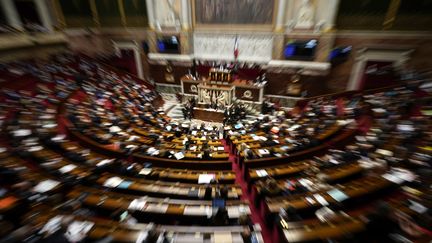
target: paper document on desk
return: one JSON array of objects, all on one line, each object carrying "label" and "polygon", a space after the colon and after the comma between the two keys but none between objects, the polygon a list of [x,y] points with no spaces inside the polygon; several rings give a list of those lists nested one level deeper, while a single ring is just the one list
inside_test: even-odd
[{"label": "paper document on desk", "polygon": [[169,205],[167,204],[163,204],[149,203],[146,208],[145,211],[148,212],[162,213],[166,213],[167,210]]},{"label": "paper document on desk", "polygon": [[198,184],[209,184],[214,178],[215,180],[215,174],[200,174],[198,180]]},{"label": "paper document on desk", "polygon": [[409,201],[411,205],[408,207],[412,210],[420,214],[421,214],[425,213],[428,209],[428,208],[419,203],[415,202],[416,201],[409,200]]},{"label": "paper document on desk", "polygon": [[116,126],[111,126],[109,129],[110,133],[117,133],[122,131],[120,127]]},{"label": "paper document on desk", "polygon": [[57,127],[57,124],[53,123],[48,123],[50,124],[46,124],[41,127],[45,128],[52,128]]},{"label": "paper document on desk", "polygon": [[264,177],[268,175],[267,171],[264,169],[260,169],[262,170],[256,170],[257,175],[260,177]]},{"label": "paper document on desk", "polygon": [[327,193],[334,199],[339,202],[343,201],[349,198],[344,192],[338,189],[334,189],[327,192]]},{"label": "paper document on desk", "polygon": [[327,207],[322,207],[324,208],[318,209],[315,213],[316,216],[321,222],[325,222],[329,220],[330,219],[335,216],[335,212],[330,209]]},{"label": "paper document on desk", "polygon": [[325,206],[329,205],[329,203],[325,200],[324,196],[323,198],[320,194],[315,194],[313,195],[318,202],[322,205]]},{"label": "paper document on desk", "polygon": [[183,159],[185,157],[183,153],[184,152],[178,152],[174,154],[174,157],[178,160]]},{"label": "paper document on desk", "polygon": [[293,131],[300,127],[300,126],[301,125],[297,124],[295,125],[294,125],[288,128],[287,130],[289,131]]},{"label": "paper document on desk", "polygon": [[98,166],[99,167],[104,165],[107,164],[112,163],[110,162],[114,161],[114,159],[105,159],[96,164],[96,166]]},{"label": "paper document on desk", "polygon": [[384,113],[387,111],[385,109],[381,108],[373,108],[372,111],[376,113]]},{"label": "paper document on desk", "polygon": [[338,125],[344,126],[353,122],[355,120],[349,119],[345,119],[347,120],[339,120],[337,121]]},{"label": "paper document on desk", "polygon": [[245,214],[250,214],[250,210],[248,206],[242,205],[238,205],[236,206],[230,206],[226,207],[227,209],[228,214],[229,218],[238,218],[240,215]]},{"label": "paper document on desk", "polygon": [[93,222],[85,221],[74,221],[69,225],[66,234],[65,232],[65,237],[71,242],[79,242],[86,238],[87,235],[94,225],[94,223]]},{"label": "paper document on desk", "polygon": [[286,151],[289,149],[289,146],[284,146],[280,147],[281,150]]},{"label": "paper document on desk", "polygon": [[258,152],[262,155],[266,155],[270,154],[269,150],[265,149],[259,149]]},{"label": "paper document on desk", "polygon": [[45,149],[41,146],[33,146],[29,148],[28,151],[29,152],[35,152]]},{"label": "paper document on desk", "polygon": [[13,131],[14,136],[17,137],[27,136],[32,134],[31,130],[29,129],[21,129]]},{"label": "paper document on desk", "polygon": [[395,176],[394,175],[390,173],[385,173],[387,174],[383,174],[382,177],[388,180],[389,181],[390,181],[397,184],[401,184],[405,181],[399,177]]},{"label": "paper document on desk", "polygon": [[204,206],[203,205],[199,206],[185,206],[183,214],[186,215],[206,215],[210,214],[211,215],[212,208],[208,206]]},{"label": "paper document on desk", "polygon": [[131,135],[127,140],[128,141],[134,141],[140,138],[140,137],[135,135]]},{"label": "paper document on desk", "polygon": [[149,155],[154,156],[160,155],[159,154],[160,151],[159,150],[155,150],[154,152]]},{"label": "paper document on desk", "polygon": [[143,199],[135,199],[129,204],[128,209],[131,210],[140,211],[144,209],[146,205],[146,201]]},{"label": "paper document on desk", "polygon": [[178,193],[179,189],[180,189],[179,187],[169,186],[161,186],[158,191],[162,193],[169,193],[173,194]]},{"label": "paper document on desk", "polygon": [[109,187],[114,188],[120,185],[120,183],[124,180],[119,177],[112,177],[108,179],[104,182],[103,186],[104,185],[105,187]]},{"label": "paper document on desk", "polygon": [[121,182],[117,187],[117,188],[121,189],[125,189],[129,188],[129,186],[134,182],[130,181],[127,181],[125,180]]},{"label": "paper document on desk", "polygon": [[33,189],[33,191],[37,192],[42,193],[49,191],[53,189],[60,184],[60,182],[53,180],[50,179],[43,181],[36,185]]},{"label": "paper document on desk", "polygon": [[417,177],[418,176],[409,170],[401,168],[393,168],[392,170],[392,174],[397,177],[398,177],[403,180],[406,181],[410,182],[414,181]]},{"label": "paper document on desk", "polygon": [[306,201],[312,205],[316,203],[315,200],[310,197],[306,197],[306,199],[305,197]]},{"label": "paper document on desk", "polygon": [[71,171],[77,167],[76,165],[70,164],[68,165],[66,165],[60,168],[59,171],[64,174],[65,173],[67,173]]},{"label": "paper document on desk", "polygon": [[141,231],[138,236],[136,242],[136,243],[140,243],[145,242],[145,241],[148,237],[148,231]]},{"label": "paper document on desk", "polygon": [[214,243],[232,243],[233,241],[231,232],[215,232],[214,235]]},{"label": "paper document on desk", "polygon": [[[209,241],[204,241],[204,235],[199,232],[195,232],[197,233],[176,234],[175,234],[170,242],[175,243],[205,243]],[[159,241],[157,242],[159,243]]]},{"label": "paper document on desk", "polygon": [[153,147],[151,147],[147,149],[147,153],[150,154],[152,154],[156,151],[158,151]]},{"label": "paper document on desk", "polygon": [[144,168],[138,173],[141,175],[149,175],[152,171],[152,169],[150,168]]},{"label": "paper document on desk", "polygon": [[40,234],[44,234],[46,233],[49,235],[54,233],[61,228],[61,222],[64,216],[58,215],[60,216],[55,216],[55,217],[50,219],[43,227],[39,232]]},{"label": "paper document on desk", "polygon": [[375,153],[390,157],[393,156],[393,152],[388,150],[381,149],[377,149],[375,152]]}]

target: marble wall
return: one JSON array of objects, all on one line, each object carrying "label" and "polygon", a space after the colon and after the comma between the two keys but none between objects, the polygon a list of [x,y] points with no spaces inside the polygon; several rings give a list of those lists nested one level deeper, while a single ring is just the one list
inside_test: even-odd
[{"label": "marble wall", "polygon": [[237,38],[239,52],[238,59],[239,61],[262,62],[266,62],[272,60],[273,40],[273,35],[250,35],[242,34],[238,35],[234,34],[220,34],[198,33],[193,34],[193,47],[195,58],[199,59],[216,60],[234,60],[234,49],[236,40]]}]

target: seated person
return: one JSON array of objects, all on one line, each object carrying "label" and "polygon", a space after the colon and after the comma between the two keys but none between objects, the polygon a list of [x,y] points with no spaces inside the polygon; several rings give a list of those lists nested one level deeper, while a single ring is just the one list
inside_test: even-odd
[{"label": "seated person", "polygon": [[224,226],[228,225],[229,221],[228,212],[226,208],[225,207],[221,207],[216,209],[216,213],[213,215],[212,220],[212,225],[215,226]]}]

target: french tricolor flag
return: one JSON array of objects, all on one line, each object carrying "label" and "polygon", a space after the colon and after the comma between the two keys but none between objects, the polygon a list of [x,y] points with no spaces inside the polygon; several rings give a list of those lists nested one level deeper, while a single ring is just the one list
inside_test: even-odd
[{"label": "french tricolor flag", "polygon": [[238,50],[239,46],[238,37],[237,35],[235,39],[234,52],[234,56],[235,60],[237,60],[239,53],[239,48]]}]

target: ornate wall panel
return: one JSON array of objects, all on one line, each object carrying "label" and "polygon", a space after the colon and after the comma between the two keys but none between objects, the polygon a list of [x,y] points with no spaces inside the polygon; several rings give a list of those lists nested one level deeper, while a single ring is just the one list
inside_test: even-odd
[{"label": "ornate wall panel", "polygon": [[122,26],[122,23],[118,1],[114,0],[103,0],[101,1],[95,1],[99,19],[101,26],[105,27]]},{"label": "ornate wall panel", "polygon": [[60,6],[65,18],[66,23],[67,27],[77,27],[94,26],[90,4],[88,0],[59,0]]},{"label": "ornate wall panel", "polygon": [[195,8],[195,24],[215,25],[213,24],[222,25],[232,24],[237,25],[249,25],[253,24],[268,25],[272,24],[273,20],[274,4],[275,0],[256,0],[252,1],[248,0],[194,0]]},{"label": "ornate wall panel", "polygon": [[193,45],[194,49],[194,54],[197,59],[224,60],[234,60],[234,49],[236,37],[238,38],[239,61],[262,62],[266,62],[272,59],[273,35],[245,35],[223,34],[212,34],[196,33],[194,36],[194,41]]},{"label": "ornate wall panel", "polygon": [[147,10],[146,4],[145,1],[135,0],[125,0],[123,1],[126,18],[127,26],[134,27],[145,27],[148,25]]}]

